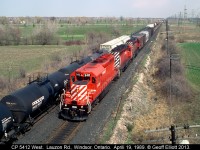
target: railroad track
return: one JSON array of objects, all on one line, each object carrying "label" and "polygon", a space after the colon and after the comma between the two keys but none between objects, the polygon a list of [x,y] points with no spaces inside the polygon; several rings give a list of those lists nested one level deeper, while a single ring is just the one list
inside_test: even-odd
[{"label": "railroad track", "polygon": [[47,110],[45,110],[36,116],[36,120],[35,118],[33,125],[35,125],[41,122],[39,121],[41,120],[48,114],[52,112],[57,111],[57,108],[58,104],[55,104],[51,106],[47,106],[49,107],[45,109]]},{"label": "railroad track", "polygon": [[[31,126],[28,128],[27,129],[26,133],[27,135],[29,131],[32,131],[32,128],[37,128],[37,125],[38,127],[46,116],[52,113],[56,113],[58,110],[58,106],[60,105],[56,104],[51,105],[47,106],[48,107],[36,115],[33,119],[33,123],[29,125]],[[20,134],[20,132],[17,136],[17,140],[15,140],[12,142],[10,143],[14,143],[14,144],[18,142],[20,139],[24,138],[25,134]]]},{"label": "railroad track", "polygon": [[[54,129],[50,137],[46,140],[46,144],[69,144],[72,139],[76,134],[80,128],[83,124],[85,122],[75,122],[63,121],[63,123],[58,127]],[[98,109],[99,103],[99,101],[92,109],[92,111],[96,111],[94,110]]]},{"label": "railroad track", "polygon": [[61,126],[60,126],[54,130],[52,136],[51,135],[49,139],[47,139],[46,144],[68,144],[70,141],[74,136],[78,130],[82,123],[83,122],[72,122],[64,121]]}]

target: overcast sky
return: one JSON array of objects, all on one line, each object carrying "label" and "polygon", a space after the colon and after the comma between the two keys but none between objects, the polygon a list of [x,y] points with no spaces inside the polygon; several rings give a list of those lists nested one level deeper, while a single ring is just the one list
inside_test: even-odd
[{"label": "overcast sky", "polygon": [[71,16],[74,17],[78,16],[95,17],[121,17],[119,16],[128,17],[146,17],[165,18],[176,14],[183,13],[184,7],[186,4],[188,16],[192,14],[192,10],[194,15],[200,14],[200,0],[0,0],[0,16],[16,17],[17,16],[38,16],[47,17],[51,16],[60,17],[67,17]]}]

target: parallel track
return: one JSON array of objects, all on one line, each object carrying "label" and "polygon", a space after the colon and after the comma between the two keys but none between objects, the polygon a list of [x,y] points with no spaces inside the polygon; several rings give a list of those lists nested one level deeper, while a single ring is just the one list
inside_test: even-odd
[{"label": "parallel track", "polygon": [[40,121],[41,120],[48,114],[51,112],[57,111],[56,110],[56,109],[58,105],[59,104],[55,104],[51,106],[48,106],[50,107],[45,110],[40,114],[38,114],[38,117],[37,115],[34,121],[33,125],[38,124]]},{"label": "parallel track", "polygon": [[[40,125],[40,124],[43,120],[45,116],[49,114],[57,111],[58,105],[59,104],[54,104],[52,105],[47,107],[45,110],[41,111],[41,113],[37,114],[38,115],[33,118],[33,123],[29,125],[31,126],[27,129],[26,133],[27,132],[30,130],[31,130],[32,127],[36,127]],[[18,135],[17,140],[19,140],[25,135],[23,134],[18,133],[17,135],[17,137]],[[18,142],[15,140],[13,141],[10,142],[13,143]]]}]

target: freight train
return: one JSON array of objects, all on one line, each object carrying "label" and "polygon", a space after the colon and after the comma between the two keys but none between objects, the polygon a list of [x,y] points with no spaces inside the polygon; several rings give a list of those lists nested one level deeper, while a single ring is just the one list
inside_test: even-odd
[{"label": "freight train", "polygon": [[60,114],[62,118],[69,120],[81,121],[86,120],[92,109],[105,95],[108,91],[111,83],[114,79],[120,78],[121,72],[125,71],[128,66],[133,59],[149,40],[156,28],[152,28],[148,26],[141,31],[137,33],[132,34],[129,37],[125,35],[113,40],[100,45],[100,48],[106,49],[109,53],[103,55],[89,63],[81,67],[75,71],[75,73],[70,75],[71,87],[65,90],[63,94],[62,93],[62,98],[60,103],[60,107],[61,111]]},{"label": "freight train", "polygon": [[2,98],[0,102],[0,143],[10,141],[8,140],[17,138],[17,134],[25,132],[33,125],[37,116],[48,107],[57,102],[60,102],[61,116],[70,120],[86,120],[88,115],[91,111],[93,106],[100,100],[103,98],[108,91],[111,81],[120,77],[122,71],[125,71],[128,65],[134,57],[136,57],[138,53],[149,39],[157,27],[154,24],[152,28],[151,25],[136,34],[126,35],[105,43],[100,46],[100,50],[94,53],[90,56],[88,56],[79,61],[72,62],[71,64],[49,75],[44,80],[35,80],[22,89],[17,90]]},{"label": "freight train", "polygon": [[88,56],[79,61],[72,62],[71,64],[49,75],[42,80],[36,80],[32,82],[25,87],[21,89],[17,90],[2,98],[0,102],[0,134],[1,142],[5,142],[11,139],[16,139],[18,133],[23,133],[27,131],[33,124],[37,116],[43,112],[48,106],[52,106],[54,104],[58,101],[63,89],[70,86],[69,78],[71,73],[72,73],[77,69],[102,55],[106,51],[98,51],[89,56]]}]

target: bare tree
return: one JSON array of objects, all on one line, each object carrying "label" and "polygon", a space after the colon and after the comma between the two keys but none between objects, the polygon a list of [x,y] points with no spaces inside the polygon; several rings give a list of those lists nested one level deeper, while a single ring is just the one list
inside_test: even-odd
[{"label": "bare tree", "polygon": [[7,17],[0,17],[0,24],[4,25],[9,24],[9,21]]},{"label": "bare tree", "polygon": [[99,50],[100,44],[105,42],[109,40],[109,38],[108,34],[101,32],[89,32],[89,34],[88,32],[86,36],[87,40],[87,44],[88,48],[90,51],[94,51]]},{"label": "bare tree", "polygon": [[36,44],[46,45],[49,44],[58,44],[59,38],[56,36],[57,28],[58,30],[57,25],[56,23],[49,22],[45,24],[42,28],[38,27],[35,28],[34,33],[33,35],[36,42]]},{"label": "bare tree", "polygon": [[56,17],[50,17],[50,19],[53,23],[54,22],[56,21]]},{"label": "bare tree", "polygon": [[116,37],[120,36],[120,30],[116,27],[114,25],[112,33],[114,37]]},{"label": "bare tree", "polygon": [[3,25],[0,25],[0,43],[1,47],[3,45],[5,45],[5,29]]},{"label": "bare tree", "polygon": [[21,33],[20,29],[17,27],[9,27],[9,33],[11,37],[11,39],[15,45],[19,45],[20,41]]}]

